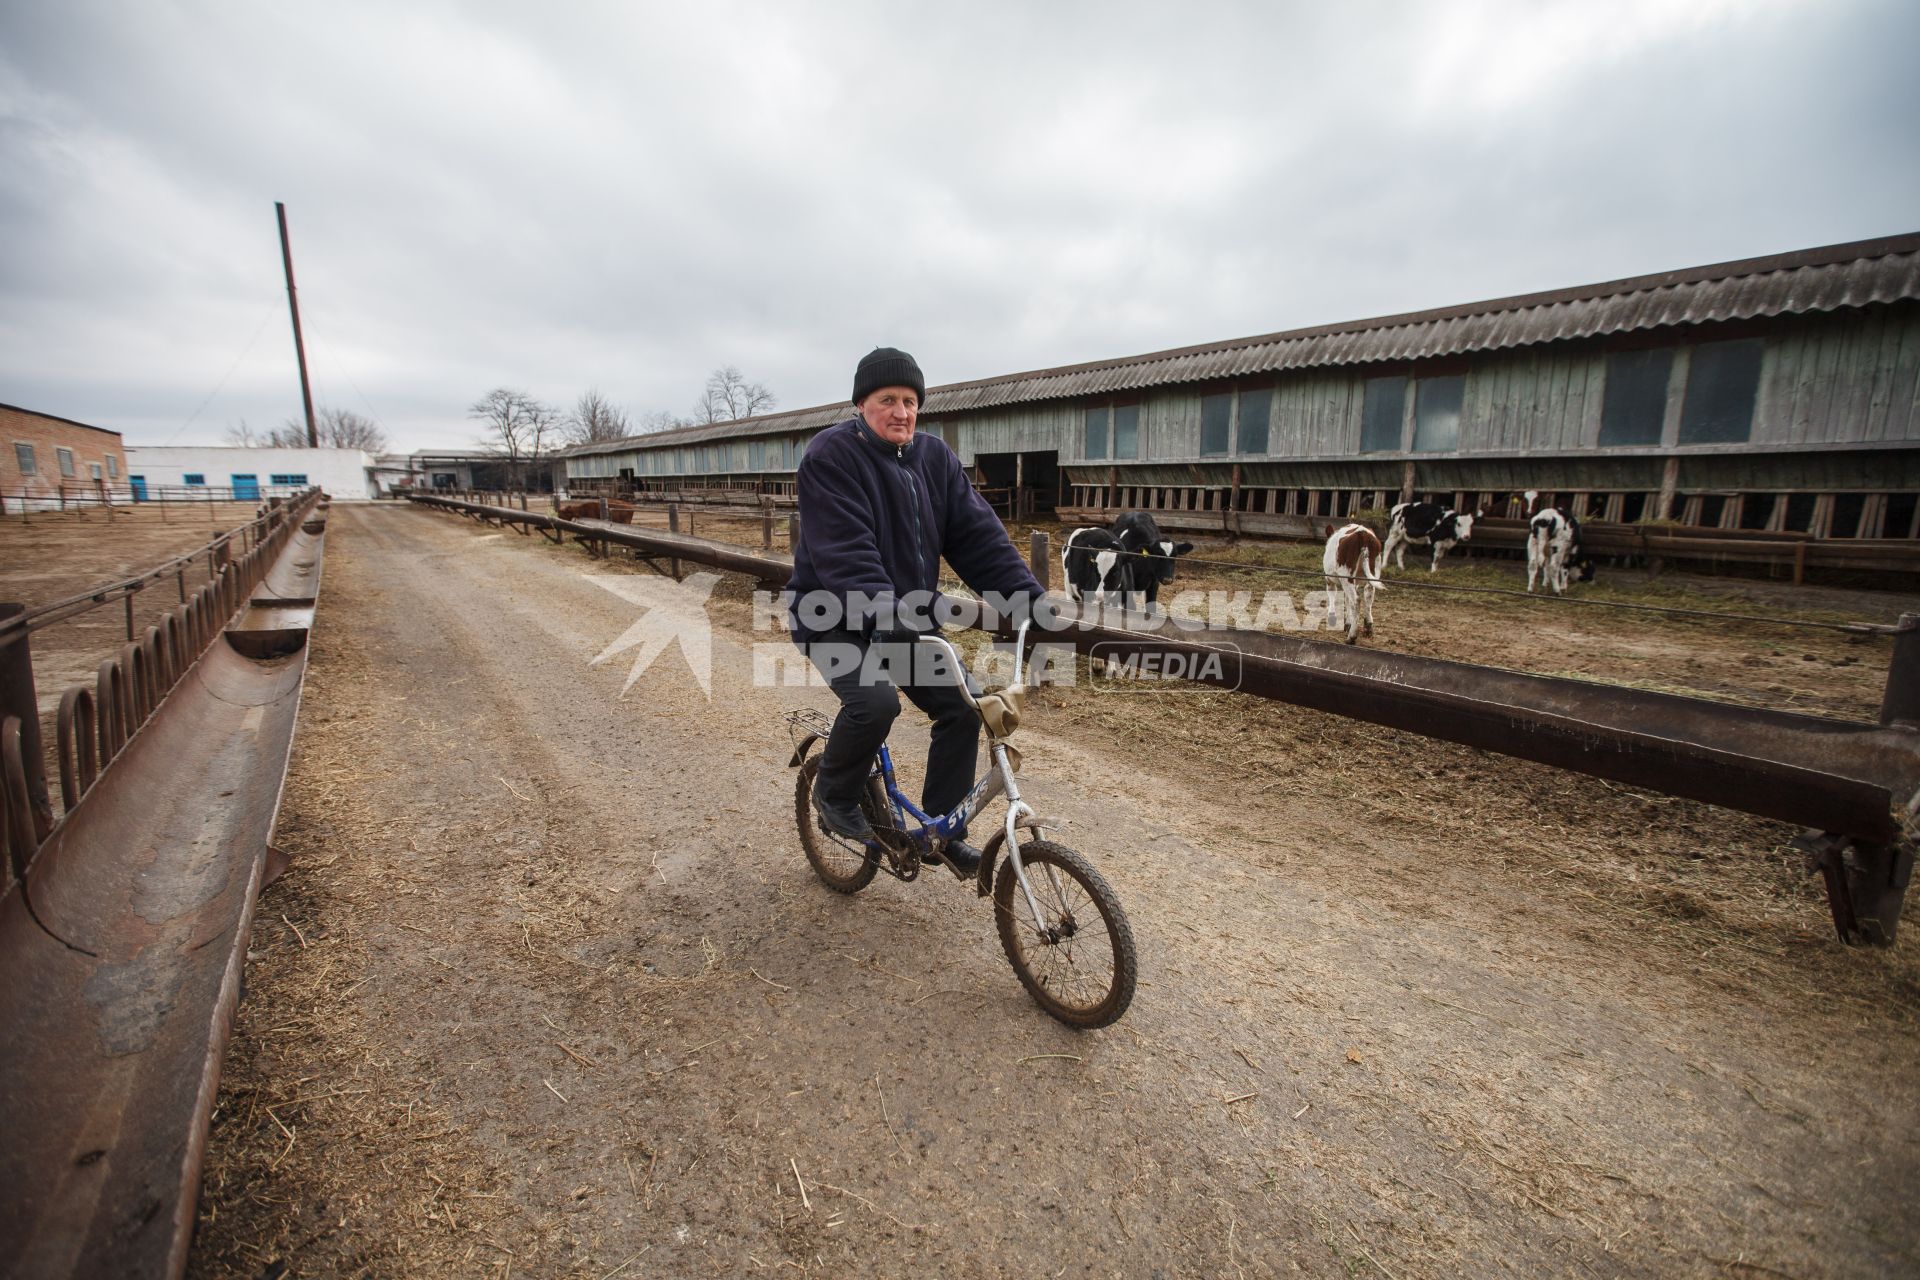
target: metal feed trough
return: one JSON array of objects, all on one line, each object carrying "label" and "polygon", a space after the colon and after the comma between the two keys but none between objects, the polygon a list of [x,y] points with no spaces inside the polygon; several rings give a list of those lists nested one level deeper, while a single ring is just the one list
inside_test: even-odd
[{"label": "metal feed trough", "polygon": [[[9,871],[0,907],[0,1182],[0,1274],[28,1276],[177,1277],[185,1268],[210,1117],[242,973],[256,898],[279,861],[269,848],[295,725],[320,574],[326,509],[317,490],[263,518],[259,535],[240,558],[216,557],[213,581],[101,669],[95,686],[69,689],[59,705],[57,751],[65,813],[52,822],[33,712],[0,722]],[[0,694],[32,693],[24,618],[0,620]]]},{"label": "metal feed trough", "polygon": [[[1239,630],[1184,631],[1167,619],[1097,611],[1082,619],[1070,604],[1061,610],[1072,624],[1061,631],[1034,632],[1034,643],[1065,644],[1099,656],[1181,658],[1195,679],[1243,692],[1801,825],[1808,830],[1795,842],[1825,879],[1836,931],[1845,943],[1892,944],[1911,871],[1920,821],[1920,615],[1905,615],[1893,630],[1894,650],[1879,724],[1849,722],[1660,693]],[[681,535],[560,520],[546,514],[419,496],[412,499],[491,522],[537,528],[557,541],[571,535],[601,551],[618,544],[648,559],[695,562],[783,585],[792,561]],[[1034,534],[1034,574],[1046,584],[1050,562],[1044,533]]]}]

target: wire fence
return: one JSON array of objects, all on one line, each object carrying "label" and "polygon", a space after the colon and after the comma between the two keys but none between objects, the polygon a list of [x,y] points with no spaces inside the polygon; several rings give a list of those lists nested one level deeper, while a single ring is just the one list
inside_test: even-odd
[{"label": "wire fence", "polygon": [[[1899,624],[1862,621],[1838,622],[1648,604],[1506,588],[1448,584],[1403,577],[1392,579],[1393,590],[1407,589],[1440,593],[1497,597],[1544,606],[1564,606],[1717,621],[1759,624],[1866,635],[1893,634],[1903,630]],[[692,534],[697,514],[703,524],[714,521],[763,524],[764,513],[742,504],[734,506],[656,502],[637,503],[614,500],[610,504],[628,508],[628,522],[637,522],[641,514],[653,515],[660,523],[679,526],[674,531]],[[1324,571],[1256,562],[1203,559],[1187,554],[1179,557],[1179,565],[1245,573],[1261,573],[1326,580]],[[466,500],[502,499],[497,505],[527,507],[526,496],[472,492]],[[774,537],[784,541],[790,512],[781,509],[773,523]],[[1143,551],[1120,554],[1145,559],[1157,558]],[[552,495],[533,495],[548,502]]]},{"label": "wire fence", "polygon": [[[1563,605],[1726,621],[1734,621],[1831,630],[1859,634],[1891,634],[1902,629],[1896,624],[1861,622],[1834,622],[1633,603],[1543,592],[1428,582],[1413,578],[1392,579],[1393,589],[1409,588],[1433,592],[1495,596],[1542,605]],[[1207,566],[1242,572],[1255,572],[1326,579],[1323,569],[1298,569],[1255,562],[1206,560],[1184,555],[1178,558],[1182,566]],[[1120,554],[1149,559],[1155,558],[1148,552],[1126,552]]]}]

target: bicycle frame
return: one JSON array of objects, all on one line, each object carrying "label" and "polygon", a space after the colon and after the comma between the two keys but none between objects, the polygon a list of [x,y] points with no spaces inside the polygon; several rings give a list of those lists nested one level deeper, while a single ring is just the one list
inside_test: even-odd
[{"label": "bicycle frame", "polygon": [[[952,838],[954,832],[964,829],[996,796],[1005,793],[1008,808],[1003,820],[1004,842],[1008,858],[1034,919],[1042,919],[1042,911],[1034,896],[1020,854],[1016,828],[1023,817],[1031,821],[1036,814],[1020,796],[1009,757],[1006,739],[994,736],[989,727],[990,768],[957,807],[942,815],[930,815],[913,803],[898,786],[889,747],[883,742],[876,757],[876,770],[894,812],[897,828],[918,842],[931,836],[943,840]],[[966,669],[956,648],[941,635],[918,636],[919,641],[942,646],[958,675],[957,686],[970,707],[979,713],[979,705],[967,684]],[[1022,621],[1015,636],[1015,665],[1010,685],[1020,685],[1029,621]],[[910,816],[922,825],[907,831],[905,818]]]}]

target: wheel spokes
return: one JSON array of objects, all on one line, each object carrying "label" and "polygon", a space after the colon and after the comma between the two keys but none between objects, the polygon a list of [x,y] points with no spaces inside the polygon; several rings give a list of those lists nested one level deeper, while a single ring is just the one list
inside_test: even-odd
[{"label": "wheel spokes", "polygon": [[1117,980],[1117,962],[1110,945],[1099,934],[1076,932],[1058,942],[1048,942],[1046,927],[1028,926],[1022,930],[1024,952],[1036,982],[1065,1002],[1083,1008],[1095,1007],[1105,999]]}]

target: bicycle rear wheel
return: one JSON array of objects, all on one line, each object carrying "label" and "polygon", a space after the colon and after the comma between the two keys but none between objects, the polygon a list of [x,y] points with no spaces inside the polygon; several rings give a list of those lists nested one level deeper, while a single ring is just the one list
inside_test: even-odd
[{"label": "bicycle rear wheel", "polygon": [[[812,805],[812,789],[819,762],[816,755],[803,762],[796,783],[795,810],[801,842],[808,861],[823,884],[839,893],[852,894],[866,887],[873,879],[878,869],[877,856],[867,850],[862,842],[825,832],[820,826]],[[861,803],[862,811],[876,831],[894,826],[878,778],[869,778]]]},{"label": "bicycle rear wheel", "polygon": [[999,868],[993,894],[998,934],[1011,966],[1033,999],[1050,1015],[1069,1026],[1085,1029],[1107,1026],[1119,1019],[1129,1006],[1136,986],[1137,962],[1129,924],[1117,898],[1103,877],[1077,851],[1038,839],[1022,846],[1020,854],[1042,918],[1035,920],[1009,858]]}]

